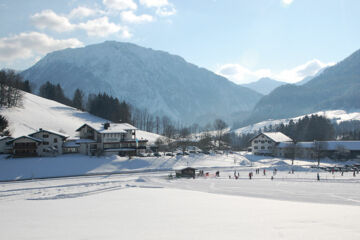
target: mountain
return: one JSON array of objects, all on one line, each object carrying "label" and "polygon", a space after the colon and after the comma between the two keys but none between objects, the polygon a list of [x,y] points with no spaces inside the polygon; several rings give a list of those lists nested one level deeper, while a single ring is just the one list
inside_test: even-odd
[{"label": "mountain", "polygon": [[[77,135],[76,129],[85,123],[92,124],[104,123],[108,121],[85,112],[80,111],[76,109],[59,103],[55,101],[50,100],[28,93],[23,92],[23,96],[22,107],[17,107],[1,109],[1,115],[5,116],[9,122],[9,128],[13,137],[18,137],[23,135],[27,135],[36,131],[40,128],[64,133],[73,138]],[[155,142],[157,138],[162,136],[156,134],[144,131],[138,130],[136,135],[140,138],[148,139],[150,143]]]},{"label": "mountain", "polygon": [[326,110],[346,110],[350,111],[360,109],[360,49],[347,58],[335,65],[324,70],[322,73],[305,84],[300,86],[290,84],[281,86],[262,98],[256,105],[251,115],[243,124],[248,124],[270,119],[277,119],[297,116],[314,112]]},{"label": "mountain", "polygon": [[92,93],[105,92],[120,99],[129,102],[139,108],[147,108],[152,114],[167,115],[172,118],[187,123],[192,123],[201,120],[203,124],[219,117],[227,120],[232,113],[251,110],[262,95],[252,90],[235,84],[224,78],[196,65],[187,62],[181,57],[164,52],[138,46],[134,44],[109,41],[99,44],[91,45],[81,48],[61,50],[48,54],[33,66],[21,73],[23,77],[39,86],[48,81],[54,84],[58,83],[63,87],[66,94],[71,97],[76,88],[80,88],[86,93]]},{"label": "mountain", "polygon": [[240,85],[246,87],[265,95],[267,95],[268,94],[276,88],[287,83],[279,81],[269,78],[260,78],[260,79],[254,82],[246,84],[244,84]]}]

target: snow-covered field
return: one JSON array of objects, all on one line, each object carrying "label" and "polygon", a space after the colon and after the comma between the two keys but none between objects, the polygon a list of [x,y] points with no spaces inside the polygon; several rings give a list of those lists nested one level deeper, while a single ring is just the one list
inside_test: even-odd
[{"label": "snow-covered field", "polygon": [[[71,137],[75,137],[77,134],[76,129],[83,125],[85,123],[91,124],[92,123],[103,123],[107,121],[105,120],[85,112],[80,111],[68,106],[59,103],[55,101],[50,100],[28,93],[24,93],[23,102],[23,106],[9,109],[1,109],[1,114],[3,115],[8,119],[10,126],[9,128],[13,137],[18,137],[23,135],[27,135],[36,131],[40,128],[51,130],[67,134]],[[137,132],[138,138],[148,139],[151,144],[158,138],[162,136],[152,133],[139,130]]]},{"label": "snow-covered field", "polygon": [[[16,168],[10,168],[11,164],[22,171],[29,173],[37,169],[36,175],[57,170],[56,174],[65,173],[72,168],[79,172],[91,173],[102,172],[102,175],[7,182],[0,183],[0,239],[238,239],[360,239],[358,223],[360,216],[360,176],[354,176],[349,172],[345,172],[343,176],[339,173],[320,172],[321,181],[316,180],[317,170],[309,168],[316,163],[303,160],[295,161],[295,174],[289,174],[290,160],[248,155],[244,153],[225,155],[198,155],[179,157],[139,158],[130,160],[116,157],[93,158],[89,157],[78,158],[68,154],[67,158],[0,159],[0,176],[14,177],[19,175],[20,170],[15,174],[9,174]],[[165,170],[189,165],[200,168],[210,173],[209,177],[201,177],[194,179],[168,179],[169,170],[150,172],[144,170]],[[261,168],[260,174],[254,174],[252,181],[248,177],[248,173],[256,168]],[[106,173],[133,169],[139,172],[119,174],[106,174]],[[345,164],[323,161],[322,166],[331,166]],[[233,178],[234,171],[240,172],[240,179]],[[279,170],[272,181],[274,167]],[[220,170],[220,177],[213,176],[216,170]],[[266,175],[261,171],[266,168]]]}]

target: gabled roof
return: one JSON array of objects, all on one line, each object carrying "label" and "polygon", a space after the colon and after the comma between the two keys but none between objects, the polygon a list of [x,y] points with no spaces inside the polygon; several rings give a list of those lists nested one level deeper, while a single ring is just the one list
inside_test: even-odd
[{"label": "gabled roof", "polygon": [[32,136],[36,134],[41,132],[45,132],[59,136],[60,136],[60,137],[65,139],[69,137],[70,136],[57,132],[51,130],[39,129],[40,130],[31,134],[28,135],[31,136]]},{"label": "gabled roof", "polygon": [[0,139],[0,141],[6,140],[10,140],[14,139],[10,136],[1,136]]},{"label": "gabled roof", "polygon": [[284,134],[280,132],[263,132],[250,139],[249,142],[250,142],[254,139],[261,135],[264,135],[272,140],[277,143],[282,142],[292,142],[293,140]]},{"label": "gabled roof", "polygon": [[79,131],[85,126],[87,126],[93,129],[99,133],[126,133],[126,130],[137,130],[137,128],[127,123],[110,123],[110,126],[106,129],[104,128],[104,124],[100,123],[94,123],[88,124],[86,123],[84,124],[75,131]]},{"label": "gabled roof", "polygon": [[10,143],[17,140],[22,138],[26,138],[37,142],[42,142],[42,140],[40,139],[29,136],[20,136],[20,137],[13,139],[7,142],[8,143]]}]

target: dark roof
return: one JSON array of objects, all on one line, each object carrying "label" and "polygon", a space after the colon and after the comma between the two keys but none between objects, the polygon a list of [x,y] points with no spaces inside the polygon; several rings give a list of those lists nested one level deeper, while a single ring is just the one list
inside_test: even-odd
[{"label": "dark roof", "polygon": [[30,139],[37,142],[43,142],[41,141],[43,140],[39,139],[29,136],[20,136],[20,137],[13,139],[7,142],[8,143],[10,143],[19,139],[24,138]]},{"label": "dark roof", "polygon": [[31,136],[32,136],[36,134],[41,132],[45,132],[59,136],[65,139],[69,137],[70,136],[61,133],[49,130],[42,129],[38,129],[40,130],[31,134],[28,135]]}]

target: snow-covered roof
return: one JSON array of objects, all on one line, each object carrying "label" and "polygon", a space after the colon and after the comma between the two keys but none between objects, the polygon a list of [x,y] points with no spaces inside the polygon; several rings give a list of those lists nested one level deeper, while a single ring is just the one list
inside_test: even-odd
[{"label": "snow-covered roof", "polygon": [[66,135],[62,133],[50,130],[42,129],[41,128],[36,132],[28,135],[31,136],[32,136],[38,133],[42,132],[46,132],[52,134],[57,135],[63,138],[68,138],[69,136],[70,135]]},{"label": "snow-covered roof", "polygon": [[292,142],[293,140],[284,134],[280,132],[264,132],[263,134],[269,138],[276,142]]},{"label": "snow-covered roof", "polygon": [[20,136],[20,137],[13,139],[7,142],[9,142],[9,143],[17,140],[23,138],[31,139],[31,140],[39,142],[43,142],[41,141],[43,140],[29,136]]},{"label": "snow-covered roof", "polygon": [[75,142],[79,144],[82,143],[96,143],[96,141],[92,139],[76,139]]},{"label": "snow-covered roof", "polygon": [[63,147],[68,148],[80,147],[80,145],[75,141],[77,140],[70,140],[72,141],[68,141],[64,142]]},{"label": "snow-covered roof", "polygon": [[[324,149],[332,151],[332,150],[336,150],[341,147],[343,147],[348,150],[359,150],[360,152],[360,141],[316,141],[321,144],[322,144]],[[302,148],[312,148],[314,147],[314,143],[313,141],[311,142],[300,142],[296,143],[296,146]],[[277,146],[280,148],[284,148],[290,145],[290,143],[286,142],[282,142]]]},{"label": "snow-covered roof", "polygon": [[282,142],[292,142],[293,140],[284,134],[280,132],[263,132],[250,139],[249,142],[261,135],[265,135],[266,136],[272,140],[277,143]]},{"label": "snow-covered roof", "polygon": [[13,138],[9,136],[1,136],[0,139],[0,141],[6,140],[10,140],[8,139],[12,140]]},{"label": "snow-covered roof", "polygon": [[[323,144],[323,147],[327,150],[336,150],[341,147],[343,147],[348,150],[360,150],[360,141],[317,141],[321,144]],[[297,144],[303,148],[311,148],[314,146],[314,142],[300,142]]]},{"label": "snow-covered roof", "polygon": [[104,124],[102,123],[94,123],[88,124],[86,123],[76,130],[77,131],[78,131],[83,127],[86,125],[98,132],[101,133],[126,133],[127,130],[137,130],[137,128],[127,123],[109,123],[109,127],[106,129],[104,128]]}]

